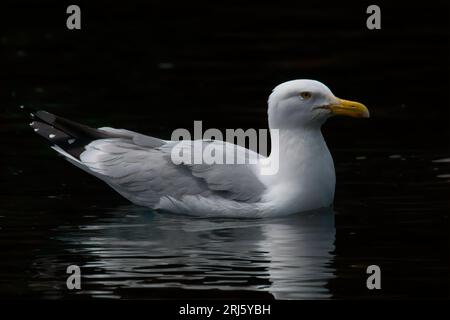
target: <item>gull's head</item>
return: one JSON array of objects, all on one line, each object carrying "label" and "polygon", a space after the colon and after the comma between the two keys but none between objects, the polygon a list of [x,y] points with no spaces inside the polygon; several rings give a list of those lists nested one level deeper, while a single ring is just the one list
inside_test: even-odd
[{"label": "gull's head", "polygon": [[269,125],[272,128],[280,128],[319,127],[330,117],[336,115],[343,115],[353,117],[360,117],[365,118],[369,117],[369,111],[363,104],[348,100],[337,98],[328,87],[318,81],[302,79],[285,82],[275,87],[268,101],[269,109],[268,107]]}]

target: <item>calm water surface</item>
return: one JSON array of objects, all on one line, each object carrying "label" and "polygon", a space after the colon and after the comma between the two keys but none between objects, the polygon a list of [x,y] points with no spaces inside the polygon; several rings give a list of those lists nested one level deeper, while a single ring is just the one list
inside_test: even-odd
[{"label": "calm water surface", "polygon": [[44,252],[36,257],[32,267],[42,278],[33,285],[33,290],[42,291],[46,297],[61,297],[61,282],[51,280],[57,275],[53,266],[70,264],[76,255],[82,257],[83,261],[80,266],[87,273],[83,280],[84,288],[79,294],[97,297],[132,297],[138,295],[155,297],[167,295],[166,291],[179,291],[177,295],[195,290],[252,291],[270,294],[278,298],[326,298],[332,296],[325,285],[335,274],[330,266],[333,255],[335,235],[333,210],[281,220],[266,221],[248,220],[207,220],[159,214],[127,206],[106,212],[85,212],[88,216],[86,223],[78,226],[61,226],[56,229],[54,239],[64,246],[59,254]]},{"label": "calm water surface", "polygon": [[[440,148],[417,149],[406,146],[402,149],[377,146],[377,137],[372,136],[360,143],[373,146],[355,150],[331,146],[336,163],[338,181],[335,208],[275,219],[205,219],[159,213],[129,204],[100,182],[71,166],[45,147],[41,140],[29,138],[30,131],[17,131],[16,141],[29,147],[12,149],[6,155],[5,175],[1,182],[0,235],[1,254],[0,267],[0,295],[4,297],[49,298],[231,298],[304,299],[448,297],[449,280],[448,206],[448,189],[450,181],[450,155]],[[67,265],[80,265],[82,272],[82,291],[68,291],[65,286]],[[382,290],[374,292],[366,289],[366,267],[372,264],[380,265],[382,272]],[[338,140],[346,141],[346,134],[341,134]]]}]

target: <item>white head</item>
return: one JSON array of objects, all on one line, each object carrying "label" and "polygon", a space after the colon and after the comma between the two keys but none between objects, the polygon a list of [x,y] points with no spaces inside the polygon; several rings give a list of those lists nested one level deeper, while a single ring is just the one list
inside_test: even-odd
[{"label": "white head", "polygon": [[330,117],[334,115],[345,115],[355,117],[369,117],[369,110],[361,103],[340,99],[334,96],[330,89],[318,81],[304,79],[302,80],[294,80],[283,83],[275,87],[268,101],[268,109],[269,127],[281,129],[286,128],[308,128],[306,127],[318,128]]}]

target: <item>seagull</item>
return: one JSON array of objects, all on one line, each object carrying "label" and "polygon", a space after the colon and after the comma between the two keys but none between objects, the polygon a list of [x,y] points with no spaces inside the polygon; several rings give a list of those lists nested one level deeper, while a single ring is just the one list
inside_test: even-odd
[{"label": "seagull", "polygon": [[[72,164],[103,181],[132,203],[159,211],[180,214],[209,217],[256,218],[281,216],[333,206],[335,187],[335,171],[332,157],[321,132],[321,127],[331,116],[340,115],[361,118],[369,118],[368,108],[361,103],[337,98],[326,85],[314,80],[302,79],[285,82],[275,87],[268,99],[268,123],[271,136],[271,153],[266,158],[256,152],[228,142],[215,140],[165,140],[127,130],[108,127],[94,128],[63,118],[42,110],[30,113],[33,120],[30,125],[36,133],[50,142],[50,146]],[[181,151],[192,156],[209,148],[218,152],[237,151],[246,162],[228,163],[173,161],[173,153]],[[268,174],[261,169],[269,164],[277,169]],[[193,147],[198,142],[202,143],[200,149]]]}]

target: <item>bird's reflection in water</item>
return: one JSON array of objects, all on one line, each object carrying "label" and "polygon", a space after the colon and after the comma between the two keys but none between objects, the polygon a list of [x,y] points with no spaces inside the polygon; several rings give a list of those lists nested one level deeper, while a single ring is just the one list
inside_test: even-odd
[{"label": "bird's reflection in water", "polygon": [[[281,218],[264,220],[236,219],[204,219],[156,213],[132,206],[122,207],[90,219],[81,226],[68,226],[57,228],[57,237],[63,245],[64,254],[52,259],[52,263],[58,262],[64,270],[68,264],[79,264],[82,270],[82,290],[77,293],[100,297],[132,297],[139,290],[139,297],[158,298],[161,290],[223,290],[265,292],[279,299],[326,298],[331,296],[325,284],[335,275],[331,263],[335,237],[334,212],[329,209]],[[43,256],[34,263],[44,273],[47,256]]]},{"label": "bird's reflection in water", "polygon": [[259,243],[267,252],[268,263],[267,268],[271,283],[268,289],[277,299],[296,299],[327,298],[331,295],[326,287],[327,281],[334,276],[334,270],[331,266],[334,248],[335,234],[334,213],[331,208],[306,214],[289,217],[275,221],[268,221],[261,226],[264,239]]}]

